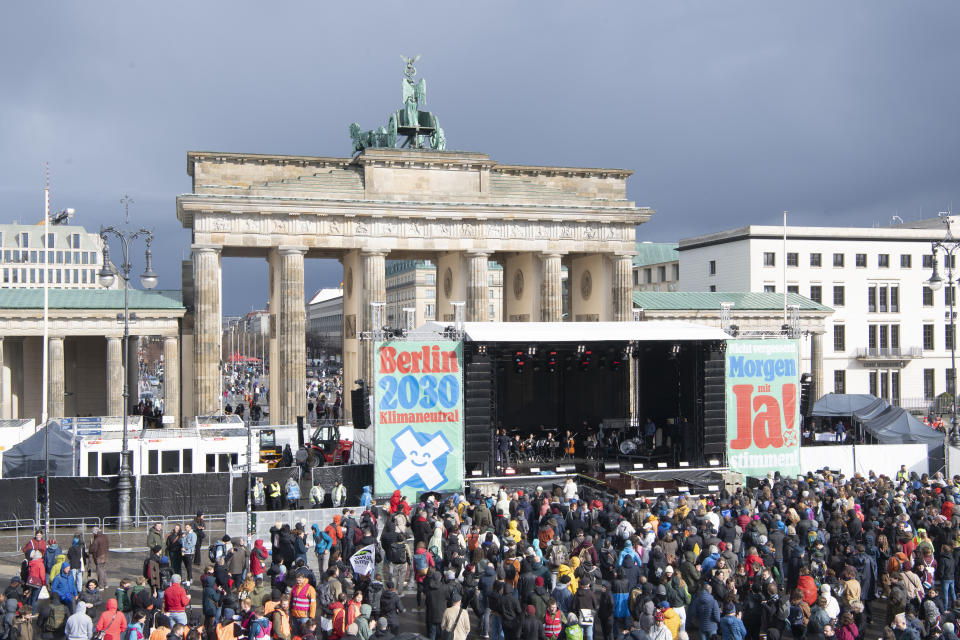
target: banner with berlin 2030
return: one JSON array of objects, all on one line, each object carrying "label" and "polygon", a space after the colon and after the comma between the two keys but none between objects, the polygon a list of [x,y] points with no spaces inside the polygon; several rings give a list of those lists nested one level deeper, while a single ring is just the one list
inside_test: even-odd
[{"label": "banner with berlin 2030", "polygon": [[374,356],[375,490],[380,495],[400,490],[410,498],[418,491],[461,491],[463,486],[463,411],[462,342],[438,340],[434,341],[389,341],[376,343]]},{"label": "banner with berlin 2030", "polygon": [[779,471],[783,477],[795,476],[801,472],[800,460],[799,351],[798,341],[789,339],[749,340],[727,340],[726,347],[726,386],[727,458],[730,469],[754,477],[761,477],[772,471]]}]

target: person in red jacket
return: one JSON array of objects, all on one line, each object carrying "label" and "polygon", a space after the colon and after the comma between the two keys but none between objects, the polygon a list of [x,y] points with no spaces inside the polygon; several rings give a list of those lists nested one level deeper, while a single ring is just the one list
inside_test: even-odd
[{"label": "person in red jacket", "polygon": [[27,542],[22,549],[25,558],[30,559],[33,550],[40,551],[41,556],[45,553],[47,546],[43,533],[39,530],[37,530],[34,537]]},{"label": "person in red jacket", "polygon": [[262,539],[257,539],[253,550],[250,555],[250,572],[255,578],[264,574],[266,570],[265,563],[269,556]]},{"label": "person in red jacket", "polygon": [[30,589],[30,593],[29,600],[31,608],[35,610],[38,598],[41,590],[46,584],[46,573],[44,564],[42,554],[39,550],[31,551],[28,567],[28,572],[27,585]]},{"label": "person in red jacket", "polygon": [[818,593],[816,583],[814,579],[810,574],[809,570],[806,566],[800,567],[800,575],[798,579],[797,588],[802,594],[804,602],[811,606],[817,602]]},{"label": "person in red jacket", "polygon": [[340,593],[335,601],[330,606],[332,613],[332,629],[328,635],[329,640],[339,640],[345,636],[347,627],[346,618],[346,610],[344,605],[347,597],[345,593]]},{"label": "person in red jacket", "polygon": [[171,585],[163,592],[164,608],[168,616],[173,621],[185,625],[187,624],[186,608],[190,602],[191,596],[187,594],[181,584],[181,576],[175,573],[171,578]]},{"label": "person in red jacket", "polygon": [[101,615],[96,625],[96,631],[104,631],[104,640],[121,640],[121,637],[127,626],[126,618],[123,613],[117,610],[117,601],[114,597],[107,600],[106,609]]}]

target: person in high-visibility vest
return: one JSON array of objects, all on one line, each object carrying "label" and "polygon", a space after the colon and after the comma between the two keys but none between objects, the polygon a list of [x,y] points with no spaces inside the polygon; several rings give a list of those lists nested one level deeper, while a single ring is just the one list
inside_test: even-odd
[{"label": "person in high-visibility vest", "polygon": [[280,507],[282,490],[278,481],[274,481],[269,487],[267,494],[268,504],[269,510],[276,510]]},{"label": "person in high-visibility vest", "polygon": [[307,620],[314,618],[316,614],[316,591],[308,582],[306,575],[302,573],[297,575],[295,584],[291,590],[290,597],[290,617],[293,624],[293,632],[298,635],[301,635],[303,626]]}]

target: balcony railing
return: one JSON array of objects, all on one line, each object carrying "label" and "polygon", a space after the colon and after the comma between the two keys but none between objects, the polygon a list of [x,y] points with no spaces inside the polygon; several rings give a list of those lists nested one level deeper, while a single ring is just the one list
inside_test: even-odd
[{"label": "balcony railing", "polygon": [[865,348],[856,348],[855,357],[859,359],[910,359],[923,357],[923,350],[919,347],[894,347],[872,348],[869,347]]}]

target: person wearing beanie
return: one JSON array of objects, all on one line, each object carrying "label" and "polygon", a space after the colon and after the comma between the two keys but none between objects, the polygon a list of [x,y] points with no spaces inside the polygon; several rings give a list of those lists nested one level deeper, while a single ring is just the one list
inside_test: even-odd
[{"label": "person wearing beanie", "polygon": [[371,636],[375,640],[393,640],[394,634],[389,631],[389,622],[386,617],[380,617],[377,621],[376,629]]},{"label": "person wearing beanie", "polygon": [[443,614],[440,624],[440,629],[444,632],[452,634],[451,640],[466,640],[471,628],[469,614],[461,605],[462,604],[459,592],[453,591],[450,596],[451,606],[447,607]]}]

